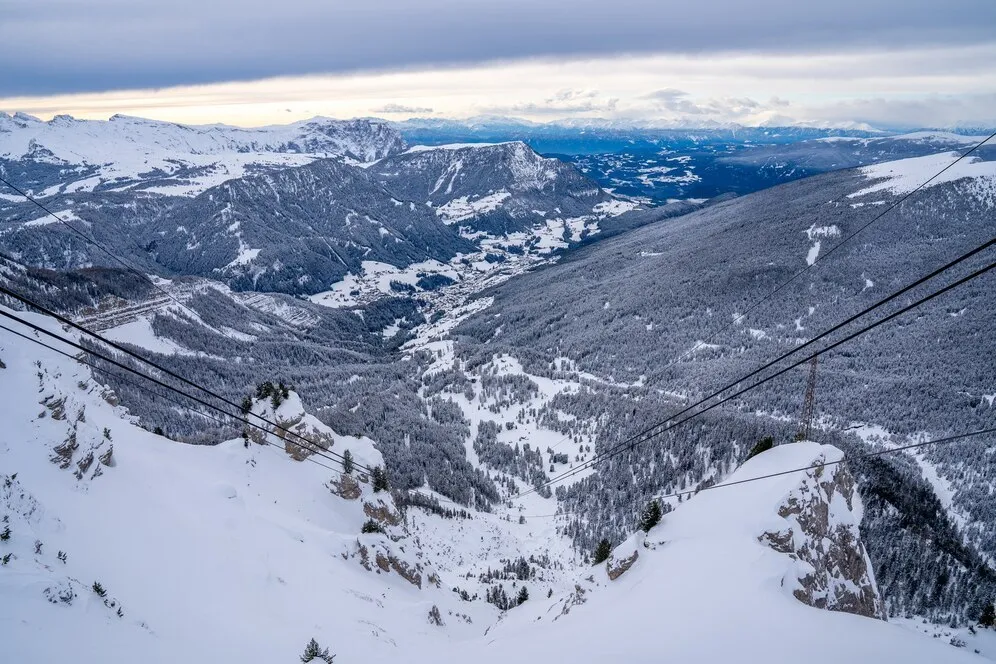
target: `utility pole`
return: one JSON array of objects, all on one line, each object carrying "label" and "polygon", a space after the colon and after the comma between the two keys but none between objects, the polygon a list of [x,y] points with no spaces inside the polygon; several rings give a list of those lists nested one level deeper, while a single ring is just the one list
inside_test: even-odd
[{"label": "utility pole", "polygon": [[803,410],[800,420],[800,426],[796,438],[798,440],[811,440],[815,401],[815,390],[818,359],[818,355],[813,357],[810,363],[810,368],[805,395]]}]

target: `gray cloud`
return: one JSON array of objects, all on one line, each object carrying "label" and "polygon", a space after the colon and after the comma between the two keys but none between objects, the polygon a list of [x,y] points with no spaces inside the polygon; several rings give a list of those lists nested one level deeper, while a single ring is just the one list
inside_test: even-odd
[{"label": "gray cloud", "polygon": [[641,96],[642,99],[659,100],[665,102],[669,102],[689,96],[689,93],[684,91],[672,88],[665,88],[649,92]]},{"label": "gray cloud", "polygon": [[996,127],[996,93],[983,93],[975,95],[954,96],[946,95],[928,95],[918,99],[891,99],[875,98],[840,101],[803,110],[810,119],[826,122],[856,121],[887,128],[900,129],[931,127],[964,126],[970,117],[978,127]]},{"label": "gray cloud", "polygon": [[423,107],[403,105],[395,103],[388,103],[378,108],[370,109],[373,113],[396,114],[424,114],[433,112],[433,108],[429,107]]},{"label": "gray cloud", "polygon": [[[762,109],[763,105],[754,99],[748,98],[714,98],[703,100],[693,100],[687,92],[672,88],[665,88],[642,94],[640,98],[652,101],[656,111],[665,111],[680,115],[709,116],[717,116],[725,118],[735,118],[755,112]],[[773,99],[771,105],[785,105],[788,103]]]},{"label": "gray cloud", "polygon": [[488,113],[498,114],[556,115],[561,116],[575,114],[595,112],[613,112],[617,107],[620,99],[613,97],[602,97],[597,90],[585,90],[563,89],[539,102],[529,102],[500,106],[490,106],[483,110]]},{"label": "gray cloud", "polygon": [[661,52],[705,55],[722,52],[839,52],[843,50],[915,48],[937,45],[993,43],[996,33],[996,4],[990,0],[950,0],[940,12],[935,0],[907,0],[900,5],[882,0],[838,0],[832,4],[791,0],[700,0],[692,4],[647,0],[543,0],[483,0],[471,3],[464,0],[368,0],[362,3],[324,0],[255,0],[139,2],[132,0],[34,0],[9,4],[0,25],[0,59],[13,65],[0,71],[0,94],[11,96],[171,86],[290,75],[448,66],[504,59]]}]

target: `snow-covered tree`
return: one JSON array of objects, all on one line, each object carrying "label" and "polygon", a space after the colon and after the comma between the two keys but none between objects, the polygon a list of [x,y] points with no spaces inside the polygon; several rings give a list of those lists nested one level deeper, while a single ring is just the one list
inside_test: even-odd
[{"label": "snow-covered tree", "polygon": [[750,451],[745,461],[750,459],[770,449],[774,446],[774,439],[770,436],[763,438],[754,445]]},{"label": "snow-covered tree", "polygon": [[642,513],[639,528],[645,532],[648,532],[661,521],[662,513],[660,504],[658,500],[654,499],[647,504]]},{"label": "snow-covered tree", "polygon": [[608,559],[611,554],[611,545],[608,539],[604,538],[599,541],[599,542],[594,552],[593,563],[596,564],[603,562]]},{"label": "snow-covered tree", "polygon": [[304,652],[300,658],[302,663],[306,664],[316,659],[322,660],[328,664],[332,664],[335,654],[330,654],[328,648],[322,648],[313,637],[307,645]]},{"label": "snow-covered tree", "polygon": [[996,609],[993,602],[988,602],[984,607],[979,618],[979,624],[983,626],[983,627],[992,628],[996,625]]},{"label": "snow-covered tree", "polygon": [[387,475],[383,468],[378,465],[371,470],[372,480],[372,484],[374,492],[385,491],[389,490],[389,485]]}]

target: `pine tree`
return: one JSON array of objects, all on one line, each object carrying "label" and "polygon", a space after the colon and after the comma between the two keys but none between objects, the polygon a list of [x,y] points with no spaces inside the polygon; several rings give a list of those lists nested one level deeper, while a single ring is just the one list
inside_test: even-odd
[{"label": "pine tree", "polygon": [[312,638],[306,647],[304,652],[300,658],[302,663],[306,664],[316,659],[320,659],[324,661],[328,664],[332,664],[335,655],[329,653],[328,648],[322,649],[316,640]]},{"label": "pine tree", "polygon": [[93,592],[97,594],[98,596],[103,597],[107,595],[106,591],[100,582],[94,582],[92,588]]},{"label": "pine tree", "polygon": [[241,403],[240,409],[243,415],[248,415],[252,408],[252,401],[249,396],[245,396]]},{"label": "pine tree", "polygon": [[992,602],[988,602],[984,607],[979,619],[979,624],[987,628],[992,628],[996,623],[996,608]]},{"label": "pine tree", "polygon": [[661,521],[662,513],[660,502],[655,499],[650,501],[644,509],[640,521],[639,528],[645,532],[648,532]]},{"label": "pine tree", "polygon": [[374,492],[387,491],[389,487],[388,479],[385,470],[379,466],[375,466],[371,471],[372,477],[372,483]]},{"label": "pine tree", "polygon": [[361,528],[361,533],[385,533],[384,529],[379,522],[372,519],[368,519]]},{"label": "pine tree", "polygon": [[528,589],[524,586],[523,586],[518,594],[517,601],[517,606],[522,604],[529,599]]},{"label": "pine tree", "polygon": [[343,454],[342,464],[343,466],[343,473],[347,475],[351,475],[354,469],[354,464],[353,457],[350,450],[346,449]]},{"label": "pine tree", "polygon": [[762,439],[752,447],[745,461],[749,460],[755,456],[771,449],[774,445],[774,441],[772,437],[769,436]]},{"label": "pine tree", "polygon": [[593,560],[594,564],[598,564],[607,560],[611,554],[611,545],[608,539],[604,538],[598,542],[598,544],[595,550]]}]

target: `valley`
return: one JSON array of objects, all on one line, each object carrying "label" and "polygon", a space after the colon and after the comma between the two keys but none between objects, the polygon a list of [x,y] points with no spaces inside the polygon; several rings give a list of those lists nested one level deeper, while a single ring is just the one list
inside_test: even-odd
[{"label": "valley", "polygon": [[[993,435],[896,454],[891,448],[994,427],[991,273],[819,358],[812,441],[795,442],[806,386],[804,366],[677,427],[657,431],[677,412],[989,239],[996,228],[996,154],[991,146],[958,160],[977,138],[943,133],[879,136],[861,131],[656,132],[614,131],[598,137],[552,128],[317,120],[255,130],[187,126],[125,118],[102,122],[1,116],[0,167],[67,224],[15,194],[0,198],[0,284],[125,348],[124,354],[0,294],[0,378],[4,384],[0,509],[12,536],[0,543],[1,637],[14,661],[54,661],[84,654],[93,661],[292,661],[312,637],[343,661],[420,661],[596,659],[731,661],[746,651],[773,661],[839,661],[967,662],[996,657],[991,630],[974,631],[981,609],[996,598]],[[982,252],[930,287],[949,285],[992,260]],[[13,315],[82,344],[86,354],[13,322]],[[643,528],[651,502],[663,511],[660,523]],[[137,381],[127,368],[158,376],[158,387]],[[768,436],[775,447],[750,459],[755,444]],[[929,293],[923,286],[882,314]],[[376,486],[375,467],[389,478],[389,490]],[[200,392],[144,358],[210,391]],[[609,559],[592,562],[603,538]],[[346,449],[357,468],[342,472]],[[839,645],[812,653],[822,639]]]}]

